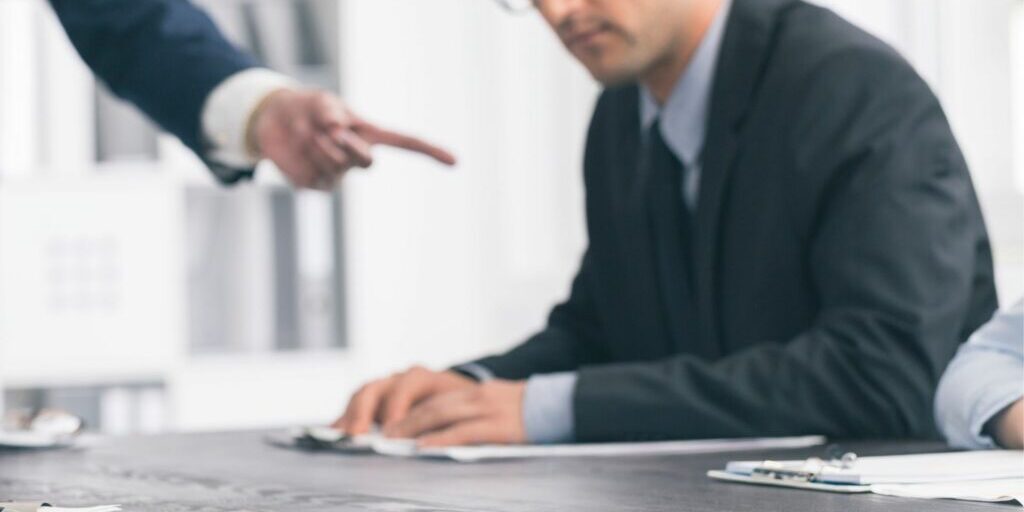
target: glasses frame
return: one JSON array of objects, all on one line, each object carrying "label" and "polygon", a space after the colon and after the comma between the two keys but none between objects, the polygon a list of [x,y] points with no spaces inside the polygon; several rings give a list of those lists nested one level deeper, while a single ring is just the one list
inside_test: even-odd
[{"label": "glasses frame", "polygon": [[537,0],[495,0],[499,5],[507,11],[514,14],[520,14],[528,12],[536,8],[537,4]]}]

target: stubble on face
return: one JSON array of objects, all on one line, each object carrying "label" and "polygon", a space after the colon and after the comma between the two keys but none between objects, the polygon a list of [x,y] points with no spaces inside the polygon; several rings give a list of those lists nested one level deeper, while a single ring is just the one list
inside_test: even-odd
[{"label": "stubble on face", "polygon": [[578,4],[576,9],[563,15],[560,19],[553,19],[551,13],[543,13],[566,47],[588,70],[595,79],[607,86],[643,81],[657,93],[671,87],[681,74],[714,17],[721,0],[592,0]]},{"label": "stubble on face", "polygon": [[597,80],[608,86],[638,80],[657,62],[663,58],[684,26],[671,20],[679,18],[679,13],[688,0],[590,0],[559,19],[547,19],[570,53],[580,61]]}]

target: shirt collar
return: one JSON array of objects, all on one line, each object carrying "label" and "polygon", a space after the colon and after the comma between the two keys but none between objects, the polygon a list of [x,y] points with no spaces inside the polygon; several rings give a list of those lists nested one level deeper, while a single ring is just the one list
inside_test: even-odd
[{"label": "shirt collar", "polygon": [[641,87],[641,116],[642,126],[645,133],[659,117],[661,133],[668,147],[685,166],[690,167],[697,165],[704,142],[715,68],[720,50],[726,24],[733,0],[723,0],[718,12],[684,72],[675,85],[664,107],[659,106],[647,87]]}]

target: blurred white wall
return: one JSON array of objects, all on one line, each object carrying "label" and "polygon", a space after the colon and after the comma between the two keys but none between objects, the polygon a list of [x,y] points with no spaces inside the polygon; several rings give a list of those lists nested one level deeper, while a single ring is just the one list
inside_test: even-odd
[{"label": "blurred white wall", "polygon": [[423,159],[395,153],[386,153],[373,173],[351,177],[345,185],[351,287],[352,341],[356,346],[372,346],[402,360],[440,364],[503,347],[540,327],[550,303],[564,295],[584,245],[581,165],[584,134],[596,88],[534,16],[511,17],[488,2],[444,1],[363,0],[347,2],[344,46],[349,70],[342,79],[346,99],[369,116],[422,133],[453,147],[461,158],[457,170],[445,171]]}]

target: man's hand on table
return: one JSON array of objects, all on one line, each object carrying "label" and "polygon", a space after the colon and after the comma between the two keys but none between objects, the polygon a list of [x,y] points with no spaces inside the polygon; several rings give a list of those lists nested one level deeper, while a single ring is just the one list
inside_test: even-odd
[{"label": "man's hand on table", "polygon": [[493,380],[481,383],[451,371],[437,372],[416,366],[408,371],[368,383],[353,395],[343,416],[334,423],[334,427],[353,435],[366,434],[376,422],[388,438],[416,438],[420,447],[435,447],[484,444],[521,444],[526,440],[522,409],[525,381]]},{"label": "man's hand on table", "polygon": [[272,160],[296,187],[330,190],[345,173],[352,168],[367,168],[373,164],[373,147],[379,145],[391,146],[426,155],[446,165],[455,165],[455,157],[444,149],[414,137],[381,128],[357,116],[336,96],[322,91],[285,89],[271,93],[258,106],[249,121],[247,139],[250,153]]}]

